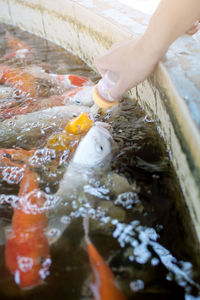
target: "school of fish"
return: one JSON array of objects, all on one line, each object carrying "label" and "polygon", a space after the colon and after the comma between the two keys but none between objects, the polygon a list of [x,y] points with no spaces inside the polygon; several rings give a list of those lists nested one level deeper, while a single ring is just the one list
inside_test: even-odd
[{"label": "school of fish", "polygon": [[[18,60],[23,63],[28,59],[33,57],[36,51],[31,46],[6,32],[5,38],[8,47],[11,51],[0,58],[0,112],[1,116],[0,135],[0,141],[16,138],[25,127],[30,126],[31,131],[26,131],[26,138],[32,134],[40,135],[43,121],[48,128],[52,126],[52,134],[48,137],[45,147],[59,153],[67,152],[68,165],[55,195],[62,201],[66,201],[68,195],[78,192],[89,179],[97,173],[102,174],[109,165],[112,157],[112,148],[113,140],[107,124],[94,121],[90,108],[93,104],[92,96],[93,84],[88,78],[71,74],[55,74],[47,72],[43,67],[34,65],[21,68],[10,66],[10,62]],[[30,163],[37,149],[27,150],[20,148],[0,148],[0,164],[3,178],[7,183],[19,185],[18,200],[15,204],[10,228],[8,232],[5,250],[5,262],[7,267],[13,275],[15,283],[22,289],[32,288],[42,283],[50,273],[51,262],[50,245],[46,232],[48,221],[44,207],[44,194],[39,187],[40,178]],[[95,300],[124,300],[125,298],[115,283],[115,278],[113,273],[89,238],[89,226],[84,226],[87,249],[93,277],[91,288]],[[47,97],[38,89],[37,80],[41,80],[57,88],[58,94],[53,94]],[[39,120],[39,127],[30,125]],[[54,134],[54,130],[60,128],[59,132]]]}]

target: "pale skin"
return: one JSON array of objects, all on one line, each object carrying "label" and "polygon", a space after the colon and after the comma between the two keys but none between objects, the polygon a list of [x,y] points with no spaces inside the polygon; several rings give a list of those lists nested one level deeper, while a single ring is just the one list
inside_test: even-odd
[{"label": "pale skin", "polygon": [[180,36],[185,33],[194,34],[200,27],[200,23],[196,20],[200,20],[200,0],[161,0],[161,1],[157,9],[151,18],[148,26],[144,34],[137,40],[131,40],[113,45],[107,54],[95,60],[95,64],[102,76],[104,75],[107,70],[111,71],[117,74],[119,79],[115,86],[110,91],[110,95],[115,99],[119,98],[128,90],[134,87],[139,83],[145,80],[152,72],[159,61],[167,51],[170,45]]}]

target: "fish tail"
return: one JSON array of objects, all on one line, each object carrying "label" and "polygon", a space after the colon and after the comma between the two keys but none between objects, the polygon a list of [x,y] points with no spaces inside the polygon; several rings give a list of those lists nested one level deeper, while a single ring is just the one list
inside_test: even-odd
[{"label": "fish tail", "polygon": [[85,237],[85,240],[88,246],[89,243],[90,245],[91,243],[89,236],[89,217],[87,214],[87,216],[83,218],[83,225]]}]

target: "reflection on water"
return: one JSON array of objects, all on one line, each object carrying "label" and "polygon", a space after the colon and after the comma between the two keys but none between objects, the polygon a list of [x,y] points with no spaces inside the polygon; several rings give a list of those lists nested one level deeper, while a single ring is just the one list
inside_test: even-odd
[{"label": "reflection on water", "polygon": [[[54,117],[58,110],[43,112],[51,103],[45,102],[35,108],[38,98],[60,97],[63,92],[59,86],[45,79],[38,81],[36,86],[39,93],[36,98],[17,94],[16,88],[0,86],[1,93],[0,106],[3,111],[6,106],[7,115],[1,116],[0,139],[0,147],[12,150],[1,150],[0,172],[1,176],[0,215],[0,299],[95,299],[91,289],[92,273],[88,253],[88,238],[112,270],[117,287],[121,290],[126,299],[197,299],[199,294],[199,272],[195,263],[193,238],[184,230],[187,217],[182,221],[183,214],[176,208],[181,201],[182,196],[165,148],[157,132],[154,120],[149,119],[135,102],[124,99],[117,110],[109,110],[104,114],[95,114],[94,121],[105,122],[111,126],[113,142],[108,136],[106,129],[100,131],[112,149],[112,157],[107,157],[92,169],[71,163],[75,150],[70,153],[74,145],[73,135],[64,135],[63,131],[68,121],[82,112],[80,106],[69,113],[59,111],[59,117]],[[78,59],[57,46],[16,29],[1,25],[0,52],[3,59],[1,63],[14,67],[45,66],[46,73],[63,74],[71,73],[88,77],[95,83],[99,77]],[[17,258],[21,274],[17,273],[13,275],[5,257],[5,247],[12,253],[18,247],[25,252],[24,236],[28,239],[33,238],[32,246],[47,245],[36,266],[41,265],[40,272],[43,283],[31,289],[20,289],[19,284],[20,276],[32,267],[34,255],[39,249],[35,249],[31,261],[29,256],[24,254]],[[9,52],[4,39],[6,30],[23,40],[34,49],[27,58],[5,57]],[[84,161],[90,161],[88,144],[81,147],[79,143],[79,154],[76,158],[77,162],[84,157]],[[19,107],[23,109],[20,117],[11,116]],[[94,142],[96,153],[101,153],[101,143]],[[88,221],[87,231],[83,226],[83,219]],[[13,152],[13,148],[22,148],[19,153]],[[53,98],[53,107],[59,98]],[[23,180],[27,183],[21,189]],[[87,105],[85,112],[91,111]],[[71,146],[66,148],[70,139]],[[62,183],[63,175],[66,180]],[[8,240],[13,241],[9,246]],[[24,237],[20,241],[22,232]],[[24,117],[22,113],[28,113]],[[64,140],[65,146],[61,145]]]}]

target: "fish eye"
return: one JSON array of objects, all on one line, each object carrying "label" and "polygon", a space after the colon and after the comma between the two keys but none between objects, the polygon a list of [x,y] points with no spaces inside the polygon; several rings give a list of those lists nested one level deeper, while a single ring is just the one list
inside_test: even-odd
[{"label": "fish eye", "polygon": [[98,144],[97,143],[96,148],[97,152],[100,153],[103,151],[103,146]]},{"label": "fish eye", "polygon": [[79,101],[81,100],[76,99],[75,102],[78,104],[82,103]]}]

